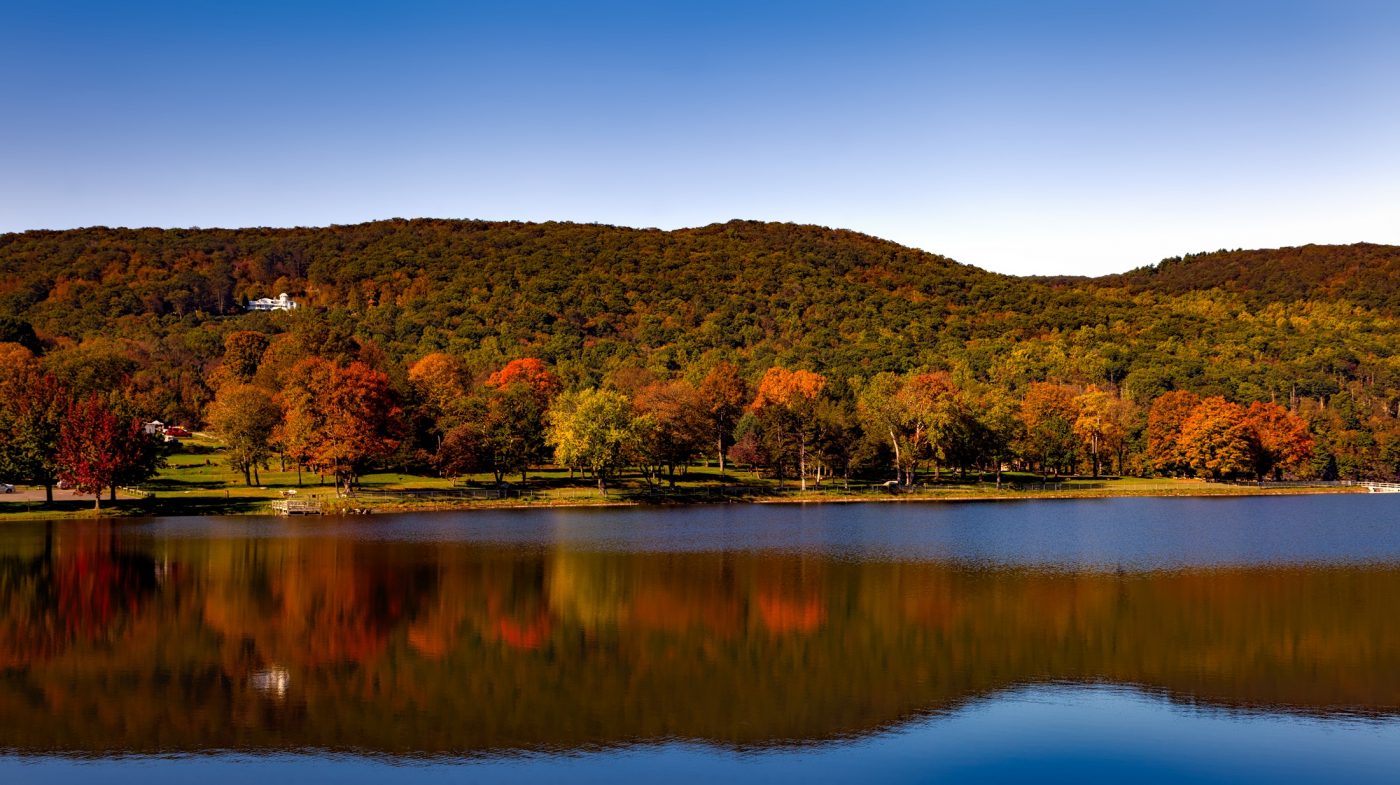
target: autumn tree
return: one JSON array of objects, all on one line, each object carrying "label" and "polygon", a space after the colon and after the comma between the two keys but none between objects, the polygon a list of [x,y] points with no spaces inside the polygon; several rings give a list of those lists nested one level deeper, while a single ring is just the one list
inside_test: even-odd
[{"label": "autumn tree", "polygon": [[209,410],[208,419],[211,426],[224,440],[224,452],[230,467],[244,475],[246,485],[260,484],[258,469],[268,461],[273,453],[272,440],[274,432],[281,421],[282,411],[271,394],[259,387],[249,384],[232,384],[221,388]]},{"label": "autumn tree", "polygon": [[[904,413],[910,448],[916,456],[927,457],[933,462],[936,480],[939,475],[940,464],[947,462],[959,429],[964,423],[957,387],[946,371],[913,374],[905,379],[896,394],[896,403]],[[906,477],[906,483],[912,482],[912,477]]]},{"label": "autumn tree", "polygon": [[[434,456],[434,464],[439,472],[446,477],[452,477],[484,470],[495,470],[496,466],[490,459],[482,430],[479,424],[474,422],[464,422],[443,433],[441,444]],[[498,484],[503,480],[503,474],[497,470],[496,477]]]},{"label": "autumn tree", "polygon": [[1245,413],[1245,423],[1251,433],[1252,467],[1257,479],[1262,480],[1270,476],[1280,480],[1283,472],[1295,470],[1311,456],[1313,441],[1306,422],[1301,418],[1275,403],[1256,402],[1250,404]]},{"label": "autumn tree", "polygon": [[544,416],[563,386],[558,377],[541,359],[531,357],[513,360],[487,378],[484,389],[488,400],[488,420],[485,426],[487,440],[498,464],[504,462],[510,466],[505,471],[520,471],[524,481],[526,468],[544,460],[546,422]]},{"label": "autumn tree", "polygon": [[245,330],[230,332],[224,340],[223,370],[230,380],[245,383],[251,382],[257,373],[263,357],[270,344],[270,339],[263,333]]},{"label": "autumn tree", "polygon": [[698,391],[684,380],[654,383],[639,390],[633,402],[638,414],[647,418],[650,426],[642,437],[641,455],[646,463],[658,469],[665,468],[670,485],[674,489],[676,482],[676,468],[697,455],[708,440],[714,420],[710,417]]},{"label": "autumn tree", "polygon": [[1074,398],[1078,413],[1074,423],[1074,431],[1090,454],[1094,478],[1098,478],[1103,457],[1119,456],[1119,472],[1122,468],[1121,452],[1129,434],[1129,405],[1118,396],[1094,386]]},{"label": "autumn tree", "polygon": [[45,487],[46,501],[53,502],[53,485],[58,479],[60,468],[58,460],[61,430],[70,402],[68,389],[52,375],[44,372],[15,355],[6,365],[0,366],[0,434],[0,475]]},{"label": "autumn tree", "polygon": [[812,440],[817,405],[827,384],[826,377],[806,370],[791,371],[780,367],[772,367],[765,373],[750,408],[763,424],[765,434],[770,437],[769,452],[779,461],[784,454],[795,453],[801,489],[805,491],[808,474],[808,451]]},{"label": "autumn tree", "polygon": [[342,367],[320,357],[311,357],[297,364],[290,373],[291,383],[283,395],[284,418],[277,435],[286,451],[297,460],[334,475],[338,487],[348,493],[353,491],[355,481],[371,461],[389,456],[399,444],[399,418],[401,414],[386,375],[357,361]]},{"label": "autumn tree", "polygon": [[556,461],[562,464],[584,468],[593,472],[601,494],[607,495],[607,479],[631,460],[641,446],[642,435],[650,424],[635,414],[631,401],[619,392],[590,388],[560,395],[548,413],[547,441],[555,450]]},{"label": "autumn tree", "polygon": [[712,368],[700,383],[699,389],[700,403],[708,420],[712,438],[717,449],[720,474],[724,474],[726,450],[733,442],[735,428],[743,414],[745,405],[749,398],[748,386],[740,374],[738,368],[731,363],[722,361]]},{"label": "autumn tree", "polygon": [[105,399],[96,395],[90,395],[70,405],[61,428],[57,456],[60,478],[81,492],[95,495],[94,509],[99,509],[102,491],[114,488],[121,481],[131,482],[153,473],[156,467],[149,457],[152,453],[151,440],[139,419],[120,416]]},{"label": "autumn tree", "polygon": [[757,479],[759,466],[768,465],[772,462],[765,448],[757,419],[750,414],[742,417],[736,427],[735,443],[729,448],[728,456],[731,461],[740,465],[748,465]]},{"label": "autumn tree", "polygon": [[536,395],[545,407],[561,391],[562,385],[559,379],[541,359],[530,357],[511,361],[488,377],[486,385],[493,388],[504,388],[516,383],[522,383]]},{"label": "autumn tree", "polygon": [[968,406],[977,425],[977,447],[979,456],[990,464],[995,476],[996,487],[1001,488],[1003,464],[1013,457],[1013,445],[1019,440],[1022,426],[1018,404],[1010,394],[998,387],[988,386],[967,395]]},{"label": "autumn tree", "polygon": [[860,390],[857,400],[857,412],[868,434],[877,434],[886,441],[893,452],[897,481],[907,484],[906,476],[911,477],[916,458],[907,430],[905,412],[897,398],[901,385],[900,376],[890,372],[882,372],[869,379]]},{"label": "autumn tree", "polygon": [[1245,422],[1246,409],[1219,396],[1202,399],[1183,423],[1180,436],[1180,444],[1184,458],[1197,473],[1215,479],[1221,479],[1250,471],[1253,461],[1250,426]]},{"label": "autumn tree", "polygon": [[1079,415],[1074,389],[1063,385],[1037,382],[1030,385],[1021,403],[1020,416],[1024,429],[1022,453],[1036,463],[1044,474],[1048,469],[1057,472],[1074,465],[1078,439],[1074,432],[1074,424]]},{"label": "autumn tree", "polygon": [[322,433],[325,428],[325,412],[320,400],[321,393],[331,382],[333,366],[329,361],[312,356],[294,364],[282,374],[285,384],[278,396],[278,402],[283,413],[282,420],[274,432],[274,442],[286,458],[291,460],[297,469],[298,485],[302,482],[302,468],[313,468],[313,462]]},{"label": "autumn tree", "polygon": [[468,396],[464,370],[459,359],[446,353],[436,352],[424,356],[408,367],[408,377],[417,401],[415,425],[415,433],[426,433],[436,441],[435,447],[440,453],[446,433],[461,425],[468,403]]},{"label": "autumn tree", "polygon": [[1180,390],[1165,393],[1154,399],[1148,412],[1147,431],[1147,459],[1155,471],[1173,474],[1181,474],[1190,470],[1191,464],[1182,446],[1181,435],[1183,426],[1200,402],[1200,397],[1188,391]]},{"label": "autumn tree", "polygon": [[485,457],[499,484],[507,473],[520,472],[522,482],[526,480],[528,467],[545,461],[546,403],[538,390],[522,380],[515,380],[504,386],[486,390],[484,414],[479,424]]}]

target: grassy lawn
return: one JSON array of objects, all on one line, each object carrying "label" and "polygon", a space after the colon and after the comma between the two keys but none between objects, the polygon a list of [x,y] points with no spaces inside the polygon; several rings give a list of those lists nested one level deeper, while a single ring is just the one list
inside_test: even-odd
[{"label": "grassy lawn", "polygon": [[[372,473],[361,478],[361,488],[369,493],[351,500],[338,500],[332,480],[314,474],[291,471],[261,471],[256,485],[246,485],[242,474],[227,467],[216,441],[205,437],[188,438],[153,479],[112,502],[104,500],[102,515],[224,515],[268,513],[270,503],[294,491],[295,498],[321,498],[330,506],[398,510],[623,503],[658,503],[729,499],[759,501],[914,500],[997,498],[1067,498],[1137,495],[1238,495],[1260,493],[1258,489],[1186,479],[1103,478],[1049,478],[1021,473],[1003,473],[1003,486],[998,490],[991,476],[962,478],[945,473],[939,483],[926,476],[920,486],[895,492],[882,486],[888,475],[868,475],[848,482],[832,477],[803,491],[789,478],[780,490],[776,479],[730,468],[723,474],[714,466],[690,466],[671,489],[669,482],[654,486],[634,471],[610,480],[608,497],[600,496],[594,480],[560,469],[531,470],[522,484],[519,474],[505,479],[520,495],[507,500],[459,498],[449,494],[469,488],[495,488],[494,475],[482,474],[452,479],[387,472]],[[0,500],[0,519],[93,516],[92,500],[63,495],[52,503]],[[414,491],[421,495],[399,498],[374,492]],[[446,492],[437,497],[422,493],[435,489]]]}]

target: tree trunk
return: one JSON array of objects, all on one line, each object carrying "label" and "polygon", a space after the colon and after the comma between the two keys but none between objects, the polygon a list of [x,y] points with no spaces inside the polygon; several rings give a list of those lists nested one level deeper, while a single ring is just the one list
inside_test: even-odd
[{"label": "tree trunk", "polygon": [[115,483],[109,488],[109,495],[110,501],[115,502],[117,498],[117,487]]},{"label": "tree trunk", "polygon": [[898,439],[892,427],[888,431],[895,454],[896,474],[896,482],[900,482],[902,473],[904,469],[902,462]]},{"label": "tree trunk", "polygon": [[722,432],[718,440],[719,473],[722,479],[725,471],[724,439]]},{"label": "tree trunk", "polygon": [[806,440],[805,435],[800,439],[799,446],[799,465],[800,487],[802,491],[806,491],[806,465],[805,460]]},{"label": "tree trunk", "polygon": [[252,484],[250,469],[247,465],[243,467],[243,472],[245,479],[245,486],[251,486]]},{"label": "tree trunk", "polygon": [[606,497],[607,493],[604,476],[603,472],[595,472],[598,488],[602,496]]},{"label": "tree trunk", "polygon": [[53,503],[53,484],[50,482],[45,484],[46,500],[47,503]]},{"label": "tree trunk", "polygon": [[94,494],[95,501],[94,506],[94,510],[100,510],[101,491],[99,490]]},{"label": "tree trunk", "polygon": [[261,485],[259,470],[258,466],[254,465],[252,469],[254,481],[256,485]]}]

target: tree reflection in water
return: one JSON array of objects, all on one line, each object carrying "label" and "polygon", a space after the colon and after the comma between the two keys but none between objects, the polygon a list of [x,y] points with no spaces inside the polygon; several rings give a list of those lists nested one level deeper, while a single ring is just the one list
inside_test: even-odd
[{"label": "tree reflection in water", "polygon": [[739,746],[782,744],[866,733],[1015,686],[1049,681],[1102,682],[1140,686],[1184,701],[1271,711],[1389,715],[1400,709],[1400,628],[1393,624],[1400,570],[1390,566],[1259,567],[1130,573],[1043,571],[933,562],[862,561],[801,554],[600,552],[563,548],[369,542],[346,538],[166,539],[132,536],[108,525],[66,523],[0,539],[0,748],[22,752],[330,749],[393,753],[483,753],[516,749],[562,749],[676,738]]}]

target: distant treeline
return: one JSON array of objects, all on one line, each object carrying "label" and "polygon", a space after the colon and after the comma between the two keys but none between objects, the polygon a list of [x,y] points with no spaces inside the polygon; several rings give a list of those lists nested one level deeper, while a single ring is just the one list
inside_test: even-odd
[{"label": "distant treeline", "polygon": [[[1395,248],[1368,245],[1204,254],[1105,279],[1025,279],[994,274],[856,233],[805,226],[740,222],[669,232],[586,225],[422,220],[289,230],[81,230],[0,235],[0,337],[78,401],[98,393],[145,417],[198,425],[253,411],[248,431],[269,433],[242,461],[254,473],[270,448],[348,481],[370,464],[431,467],[447,473],[548,462],[649,466],[657,480],[697,456],[726,456],[802,482],[861,468],[897,470],[904,481],[921,468],[1199,474],[1394,477],[1400,467],[1400,361],[1397,357]],[[602,459],[585,453],[563,425],[570,408],[648,417],[632,441]],[[383,416],[356,451],[316,456],[289,437],[299,429],[324,446],[335,413],[358,407]],[[727,400],[727,420],[706,423],[701,445],[649,428],[682,410],[710,418],[717,373],[745,393]],[[1225,458],[1166,453],[1196,409],[1232,426],[1210,432]],[[512,393],[499,377],[525,359],[552,379],[550,392]],[[294,313],[244,313],[245,301],[286,291],[304,306]],[[522,459],[498,460],[489,422],[528,424],[510,448]],[[1153,411],[1174,400],[1178,430],[1154,428]],[[325,401],[327,390],[359,390],[362,400]],[[1271,442],[1270,428],[1293,434],[1289,450]]]}]

